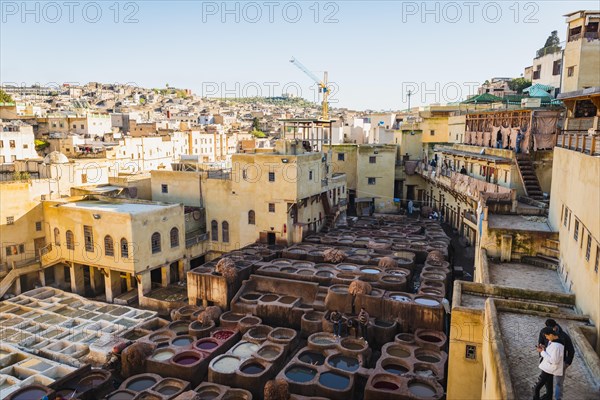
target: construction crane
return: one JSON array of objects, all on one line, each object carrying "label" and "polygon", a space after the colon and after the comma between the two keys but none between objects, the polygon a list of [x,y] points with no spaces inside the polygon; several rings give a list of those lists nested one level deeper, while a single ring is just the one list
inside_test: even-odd
[{"label": "construction crane", "polygon": [[328,74],[326,70],[324,73],[324,77],[321,81],[316,75],[306,68],[303,64],[293,57],[292,57],[290,61],[293,64],[307,75],[318,85],[320,93],[323,93],[322,106],[322,120],[327,121],[329,120],[328,103],[329,88],[328,87]]}]

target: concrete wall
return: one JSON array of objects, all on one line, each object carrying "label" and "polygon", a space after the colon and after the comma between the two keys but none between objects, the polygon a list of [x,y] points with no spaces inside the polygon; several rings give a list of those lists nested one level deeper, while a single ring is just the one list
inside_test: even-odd
[{"label": "concrete wall", "polygon": [[[588,87],[600,86],[600,77],[598,73],[600,66],[600,39],[590,40],[583,37],[576,40],[567,42],[565,46],[563,64],[563,76],[562,93],[579,90]],[[585,32],[585,16],[580,18],[575,17],[569,22],[567,30],[567,39],[571,28],[582,26],[582,33]],[[573,76],[569,77],[568,72],[569,67],[574,67],[574,71]]]},{"label": "concrete wall", "polygon": [[[588,156],[578,152],[556,147],[554,151],[554,165],[552,181],[552,195],[550,203],[549,222],[552,228],[559,231],[560,245],[560,267],[561,275],[567,287],[577,295],[577,306],[585,313],[589,314],[595,324],[600,336],[600,283],[598,265],[600,258],[600,221],[599,217],[600,191],[600,158]],[[576,221],[579,221],[578,240],[574,239]],[[588,239],[591,245],[589,259],[586,255]],[[565,213],[567,217],[566,227],[564,223]],[[600,343],[596,348],[600,353]]]}]

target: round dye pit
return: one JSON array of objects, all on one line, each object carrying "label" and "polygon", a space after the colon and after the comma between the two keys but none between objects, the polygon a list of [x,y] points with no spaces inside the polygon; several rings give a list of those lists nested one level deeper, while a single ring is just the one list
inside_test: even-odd
[{"label": "round dye pit", "polygon": [[273,359],[280,355],[281,351],[277,348],[272,346],[268,346],[263,348],[262,348],[256,353],[261,357],[262,357],[266,359]]},{"label": "round dye pit", "polygon": [[173,362],[179,365],[186,366],[192,365],[200,361],[202,356],[198,355],[184,352],[184,353],[178,355],[173,358]]},{"label": "round dye pit", "polygon": [[378,274],[382,272],[378,269],[372,268],[365,268],[360,270],[362,271],[360,272],[367,274]]},{"label": "round dye pit", "polygon": [[180,390],[181,389],[175,386],[166,385],[156,389],[154,390],[163,395],[171,396],[179,392]]},{"label": "round dye pit", "polygon": [[329,364],[334,367],[346,371],[353,372],[359,369],[360,365],[357,359],[352,357],[348,357],[340,355],[336,355],[331,357],[328,361]]},{"label": "round dye pit", "polygon": [[418,304],[431,307],[439,306],[440,304],[438,300],[427,298],[417,298],[416,300],[415,298],[415,303]]},{"label": "round dye pit", "polygon": [[337,267],[338,270],[345,271],[353,271],[357,269],[357,266],[352,264],[339,264]]},{"label": "round dye pit", "polygon": [[345,286],[335,285],[330,287],[330,290],[336,293],[348,293],[348,286]]},{"label": "round dye pit", "polygon": [[210,340],[207,340],[203,341],[199,341],[193,346],[200,350],[208,351],[212,350],[217,347],[218,347],[218,343],[214,341]]},{"label": "round dye pit", "polygon": [[258,300],[258,297],[259,299],[261,295],[257,293],[246,293],[241,296],[241,298],[245,300],[252,301]]},{"label": "round dye pit", "polygon": [[419,339],[429,342],[439,344],[442,342],[442,339],[436,336],[432,335],[418,335]]},{"label": "round dye pit", "polygon": [[350,378],[346,376],[333,372],[324,372],[319,377],[319,383],[326,387],[337,390],[343,390],[347,388],[350,382]]},{"label": "round dye pit", "polygon": [[302,269],[297,272],[298,275],[307,276],[309,276],[314,274],[314,271],[306,269]]},{"label": "round dye pit", "polygon": [[198,400],[210,400],[215,399],[221,395],[221,393],[216,389],[206,389],[208,390],[203,390],[199,392],[198,392],[197,396]]},{"label": "round dye pit", "polygon": [[[284,304],[291,304],[295,302],[296,302],[297,298],[296,297],[288,296],[284,296],[279,299],[279,303],[280,302]],[[312,275],[312,272],[311,273]]]},{"label": "round dye pit", "polygon": [[414,368],[414,374],[421,377],[428,378],[437,378],[435,371],[431,368],[427,366],[423,365],[415,365]]},{"label": "round dye pit", "polygon": [[[76,399],[80,393],[75,389],[63,389],[57,392],[56,391],[57,398],[63,399],[66,400]],[[130,397],[128,398],[133,398],[133,395]],[[107,398],[111,400],[111,397]],[[116,397],[113,399],[117,399]]]},{"label": "round dye pit", "polygon": [[277,328],[270,332],[269,336],[273,339],[280,340],[290,340],[294,337],[295,331],[285,328]]},{"label": "round dye pit", "polygon": [[103,374],[99,373],[91,373],[91,374],[83,378],[79,381],[79,385],[88,388],[94,388],[101,385],[107,381],[108,377]]},{"label": "round dye pit", "polygon": [[241,357],[245,358],[248,357],[253,354],[258,350],[259,346],[256,344],[248,342],[241,342],[233,349],[232,354]]},{"label": "round dye pit", "polygon": [[[135,393],[123,390],[118,390],[107,396],[106,400],[129,400],[133,399],[136,395]],[[69,397],[64,397],[65,399],[69,399]]]},{"label": "round dye pit", "polygon": [[255,325],[260,324],[261,320],[259,318],[253,317],[244,317],[244,318],[240,320],[241,325],[242,324],[249,325]]},{"label": "round dye pit", "polygon": [[286,267],[281,269],[281,272],[291,274],[295,273],[298,270],[295,268],[290,267]]},{"label": "round dye pit", "polygon": [[387,353],[392,356],[400,358],[405,358],[410,357],[411,353],[409,350],[399,346],[391,346],[387,348]]},{"label": "round dye pit", "polygon": [[156,379],[149,377],[139,377],[141,378],[134,379],[129,382],[126,387],[126,389],[133,391],[138,392],[145,390],[149,388],[157,383]]},{"label": "round dye pit", "polygon": [[303,353],[298,357],[299,360],[308,364],[314,365],[317,366],[323,365],[325,360],[325,356],[323,354],[315,352],[308,351]]},{"label": "round dye pit", "polygon": [[335,344],[336,342],[334,338],[327,336],[318,336],[311,339],[311,343],[322,346],[326,346]]},{"label": "round dye pit", "polygon": [[432,363],[436,363],[440,362],[440,358],[434,354],[430,353],[422,352],[416,352],[415,356],[417,360],[424,362]]},{"label": "round dye pit", "polygon": [[248,329],[247,335],[253,338],[258,340],[262,340],[266,339],[271,329],[269,327],[263,326],[252,327],[249,331]]},{"label": "round dye pit", "polygon": [[409,382],[408,387],[409,391],[414,395],[418,397],[425,398],[432,397],[436,394],[436,390],[431,386],[427,384],[420,382],[416,382],[412,381],[414,382]]},{"label": "round dye pit", "polygon": [[225,356],[215,360],[212,366],[213,370],[222,373],[229,373],[227,374],[233,373],[240,367],[241,362],[238,358],[230,356]]},{"label": "round dye pit", "polygon": [[399,389],[398,385],[392,382],[386,381],[378,381],[372,386],[376,389],[383,390],[394,391]]},{"label": "round dye pit", "polygon": [[256,363],[251,363],[246,365],[241,368],[241,372],[251,375],[255,375],[259,374],[265,370],[265,367],[260,364]]},{"label": "round dye pit", "polygon": [[276,301],[279,297],[279,296],[271,294],[269,294],[261,297],[260,300],[262,302],[271,302]]},{"label": "round dye pit", "polygon": [[316,375],[317,371],[311,368],[306,367],[302,366],[294,366],[285,371],[285,376],[291,381],[299,383],[305,383],[311,381]]},{"label": "round dye pit", "polygon": [[326,278],[331,278],[335,275],[332,272],[328,271],[320,271],[315,274],[315,275],[319,277]]},{"label": "round dye pit", "polygon": [[218,340],[226,340],[230,338],[230,337],[234,335],[234,333],[233,331],[225,330],[221,330],[214,332],[212,335],[212,337]]},{"label": "round dye pit", "polygon": [[409,370],[408,368],[401,365],[395,364],[387,364],[383,369],[388,372],[392,374],[398,375],[402,375],[408,372]]},{"label": "round dye pit", "polygon": [[341,346],[347,350],[358,351],[365,349],[366,345],[365,343],[357,340],[349,339],[343,339],[341,342]]},{"label": "round dye pit", "polygon": [[400,295],[394,294],[396,295],[390,295],[390,299],[395,300],[393,301],[406,302],[410,302],[411,300],[410,298],[406,296]]},{"label": "round dye pit", "polygon": [[188,336],[182,336],[172,340],[171,343],[174,346],[180,347],[184,347],[190,345],[194,340],[192,337]]}]

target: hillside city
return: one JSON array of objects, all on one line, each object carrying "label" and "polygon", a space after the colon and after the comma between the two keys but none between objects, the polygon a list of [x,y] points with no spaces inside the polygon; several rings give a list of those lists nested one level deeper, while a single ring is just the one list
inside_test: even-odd
[{"label": "hillside city", "polygon": [[158,88],[102,82],[22,85],[3,83],[0,95],[0,400],[61,399],[270,399],[600,399],[600,10],[579,10],[565,15],[565,26],[555,26],[542,47],[531,47],[531,63],[519,77],[491,77],[461,101],[433,103],[388,111],[347,109],[327,100],[332,91],[327,75],[316,76],[294,58],[290,61],[313,80],[320,98],[308,100],[290,90],[273,97],[207,96],[167,84]]}]

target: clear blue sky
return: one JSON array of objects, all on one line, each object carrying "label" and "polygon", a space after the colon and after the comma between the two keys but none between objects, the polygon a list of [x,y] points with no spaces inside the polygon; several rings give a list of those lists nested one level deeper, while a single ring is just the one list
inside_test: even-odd
[{"label": "clear blue sky", "polygon": [[90,81],[132,83],[145,87],[164,87],[167,82],[172,86],[192,89],[195,93],[223,97],[280,94],[285,84],[292,94],[299,86],[303,97],[314,100],[310,79],[288,62],[293,55],[319,76],[326,70],[339,89],[333,96],[333,105],[359,109],[402,109],[407,105],[404,93],[408,88],[417,88],[410,105],[458,100],[470,93],[473,84],[495,76],[518,77],[553,30],[557,30],[561,41],[565,39],[566,26],[563,14],[581,9],[598,9],[598,1],[545,1],[530,2],[500,1],[451,2],[351,1],[321,2],[306,1],[208,2],[176,1],[97,2],[79,1],[75,7],[62,3],[30,2],[25,10],[22,2],[1,0],[0,81],[21,84],[71,82],[86,83]]}]

